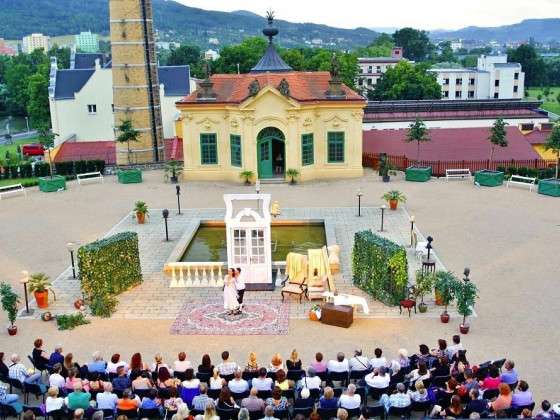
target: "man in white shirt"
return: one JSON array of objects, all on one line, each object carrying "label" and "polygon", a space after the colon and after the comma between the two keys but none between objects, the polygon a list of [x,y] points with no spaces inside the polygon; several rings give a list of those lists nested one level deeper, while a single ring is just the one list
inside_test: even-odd
[{"label": "man in white shirt", "polygon": [[446,350],[447,350],[448,355],[448,359],[451,360],[455,355],[458,351],[463,349],[463,347],[461,343],[461,339],[459,335],[455,335],[452,337],[453,343],[453,344],[448,346]]},{"label": "man in white shirt", "polygon": [[235,284],[238,295],[239,311],[242,309],[243,305],[243,299],[245,291],[246,285],[245,287],[244,277],[241,273],[241,268],[236,268]]},{"label": "man in white shirt", "polygon": [[252,387],[256,388],[259,391],[270,391],[272,388],[272,384],[273,382],[271,378],[267,377],[267,372],[266,368],[262,367],[259,370],[259,375],[257,378],[253,378],[252,383]]},{"label": "man in white shirt", "polygon": [[365,371],[370,369],[371,367],[370,363],[367,357],[366,357],[362,355],[362,351],[360,348],[359,350],[355,350],[354,355],[349,361],[350,369],[352,371]]},{"label": "man in white shirt", "polygon": [[330,360],[327,364],[327,368],[329,372],[348,372],[349,370],[349,365],[348,361],[345,357],[344,353],[340,352],[337,355],[337,360]]},{"label": "man in white shirt", "polygon": [[380,368],[378,367],[384,366],[384,368],[387,364],[386,358],[382,356],[382,351],[379,347],[374,350],[375,357],[370,360],[370,364],[373,369]]},{"label": "man in white shirt", "polygon": [[372,388],[383,389],[388,387],[390,382],[390,376],[386,372],[386,368],[383,366],[378,369],[378,375],[375,371],[365,376],[365,380],[367,385]]},{"label": "man in white shirt", "polygon": [[361,403],[361,397],[359,394],[355,394],[356,387],[353,383],[348,386],[347,392],[340,396],[339,401],[339,407],[349,410],[355,409],[360,407]]},{"label": "man in white shirt", "polygon": [[97,409],[102,410],[115,410],[118,400],[117,395],[112,392],[113,390],[112,384],[109,382],[104,382],[103,387],[103,392],[97,394],[96,399],[97,405]]},{"label": "man in white shirt", "polygon": [[53,372],[49,377],[49,386],[52,387],[56,387],[60,390],[63,390],[65,387],[65,383],[66,383],[65,379],[61,374],[62,370],[62,366],[60,363],[56,363],[53,367]]},{"label": "man in white shirt", "polygon": [[298,383],[298,389],[306,388],[310,390],[313,389],[320,389],[321,387],[322,381],[320,377],[316,376],[316,372],[314,368],[309,367],[307,371],[307,376],[304,376]]},{"label": "man in white shirt", "polygon": [[229,353],[228,351],[224,351],[221,356],[222,358],[222,363],[217,366],[218,371],[221,376],[226,376],[234,374],[234,373],[238,368],[238,364],[229,360]]},{"label": "man in white shirt", "polygon": [[228,386],[231,392],[236,393],[242,393],[248,390],[249,386],[246,380],[242,379],[242,372],[239,368],[235,373],[234,375],[234,379],[230,380],[228,384]]}]

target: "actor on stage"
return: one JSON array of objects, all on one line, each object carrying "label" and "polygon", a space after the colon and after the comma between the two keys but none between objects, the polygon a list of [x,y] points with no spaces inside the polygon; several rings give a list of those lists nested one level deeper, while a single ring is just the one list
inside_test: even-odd
[{"label": "actor on stage", "polygon": [[224,309],[226,309],[230,315],[236,313],[239,307],[238,298],[236,287],[236,283],[235,278],[236,271],[234,268],[230,268],[227,274],[224,279]]},{"label": "actor on stage", "polygon": [[243,301],[245,290],[245,284],[243,276],[241,273],[241,268],[236,268],[235,284],[238,296],[239,309],[240,311],[243,307]]}]

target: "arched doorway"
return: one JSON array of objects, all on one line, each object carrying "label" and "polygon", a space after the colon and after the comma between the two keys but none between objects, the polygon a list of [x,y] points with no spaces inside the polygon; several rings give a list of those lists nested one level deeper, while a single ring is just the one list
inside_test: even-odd
[{"label": "arched doorway", "polygon": [[268,127],[261,130],[257,137],[257,154],[258,176],[260,178],[284,178],[285,168],[285,137],[281,130],[275,127]]}]

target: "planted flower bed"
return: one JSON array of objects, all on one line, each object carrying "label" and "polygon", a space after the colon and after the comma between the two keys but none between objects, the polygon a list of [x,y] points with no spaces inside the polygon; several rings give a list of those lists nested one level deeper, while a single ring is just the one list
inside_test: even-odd
[{"label": "planted flower bed", "polygon": [[474,182],[482,186],[494,187],[502,185],[504,180],[504,172],[499,171],[487,170],[483,170],[475,172]]},{"label": "planted flower bed", "polygon": [[39,190],[43,192],[55,192],[61,189],[66,189],[66,177],[59,175],[55,175],[51,177],[43,177],[39,178]]},{"label": "planted flower bed", "polygon": [[406,167],[405,176],[406,181],[421,182],[425,182],[430,180],[432,175],[432,167],[418,167],[412,166],[407,168]]},{"label": "planted flower bed", "polygon": [[560,197],[560,179],[550,178],[552,179],[544,179],[539,181],[538,188],[538,193],[540,194],[547,195],[555,197]]}]

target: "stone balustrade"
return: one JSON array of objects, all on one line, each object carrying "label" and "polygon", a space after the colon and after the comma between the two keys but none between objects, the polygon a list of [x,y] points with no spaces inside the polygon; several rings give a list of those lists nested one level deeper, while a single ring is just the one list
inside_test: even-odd
[{"label": "stone balustrade", "polygon": [[164,271],[171,276],[170,288],[183,287],[223,287],[223,279],[226,273],[227,265],[223,262],[172,262],[165,265]]}]

